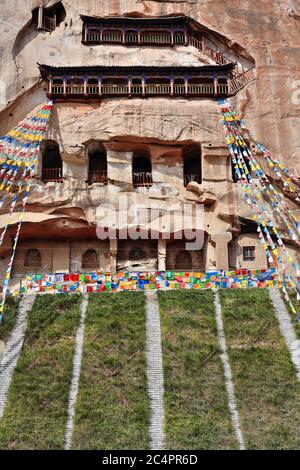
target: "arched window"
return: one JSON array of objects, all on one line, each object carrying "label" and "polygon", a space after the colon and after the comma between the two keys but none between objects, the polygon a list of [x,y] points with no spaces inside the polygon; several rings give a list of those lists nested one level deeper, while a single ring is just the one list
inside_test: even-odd
[{"label": "arched window", "polygon": [[94,141],[89,144],[87,148],[88,166],[88,184],[97,183],[102,183],[107,184],[107,153],[105,148],[102,143],[97,141]]},{"label": "arched window", "polygon": [[84,252],[82,256],[82,269],[98,269],[99,264],[98,261],[98,256],[96,251],[92,249],[89,249]]},{"label": "arched window", "polygon": [[134,247],[130,249],[129,254],[129,260],[132,261],[139,261],[147,258],[147,254],[145,250],[144,250],[139,247]]},{"label": "arched window", "polygon": [[188,251],[184,250],[182,250],[177,253],[175,261],[175,270],[192,270],[192,260],[191,255]]},{"label": "arched window", "polygon": [[134,154],[133,157],[132,167],[133,175],[133,187],[144,187],[148,188],[152,186],[153,182],[152,175],[152,167],[151,160],[148,154],[140,152]]},{"label": "arched window", "polygon": [[61,182],[63,179],[63,172],[62,161],[61,157],[58,143],[54,141],[45,141],[42,147],[42,181],[47,182],[52,181],[57,182]]},{"label": "arched window", "polygon": [[27,268],[36,268],[34,269],[41,267],[41,255],[38,249],[29,249],[25,254],[24,267]]},{"label": "arched window", "polygon": [[184,169],[184,184],[185,188],[190,182],[196,182],[200,184],[202,182],[201,167],[201,151],[199,145],[190,145],[184,149],[183,153]]}]

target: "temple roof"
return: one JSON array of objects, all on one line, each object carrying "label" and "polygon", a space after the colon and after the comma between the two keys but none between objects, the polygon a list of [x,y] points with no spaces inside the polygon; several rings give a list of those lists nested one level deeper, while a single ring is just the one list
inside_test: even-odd
[{"label": "temple roof", "polygon": [[173,16],[147,17],[123,17],[119,16],[115,17],[102,17],[81,15],[80,16],[84,23],[99,25],[102,24],[102,25],[125,26],[134,24],[144,26],[161,25],[163,24],[173,26],[185,26],[189,22],[189,18],[184,15]]},{"label": "temple roof", "polygon": [[188,67],[180,66],[51,66],[44,64],[38,64],[42,76],[45,80],[50,75],[81,75],[94,75],[98,76],[102,74],[109,75],[127,76],[131,74],[141,75],[142,74],[154,76],[160,76],[163,74],[171,75],[182,74],[196,76],[202,76],[210,74],[226,75],[230,74],[235,66],[234,62],[233,63],[222,65],[186,66]]}]

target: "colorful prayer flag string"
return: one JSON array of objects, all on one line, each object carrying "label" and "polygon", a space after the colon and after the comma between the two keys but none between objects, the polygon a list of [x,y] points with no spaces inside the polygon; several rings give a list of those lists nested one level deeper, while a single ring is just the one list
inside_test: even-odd
[{"label": "colorful prayer flag string", "polygon": [[52,101],[41,107],[34,113],[28,116],[20,123],[4,136],[0,138],[0,193],[6,192],[0,199],[0,209],[4,212],[5,204],[8,200],[9,206],[5,212],[7,215],[7,219],[0,233],[0,248],[3,243],[9,227],[12,223],[14,210],[20,205],[18,223],[13,245],[11,258],[8,264],[3,284],[2,296],[0,300],[0,322],[2,318],[14,259],[21,228],[33,178],[37,165],[38,157],[41,143],[45,137],[46,129],[52,108]]}]

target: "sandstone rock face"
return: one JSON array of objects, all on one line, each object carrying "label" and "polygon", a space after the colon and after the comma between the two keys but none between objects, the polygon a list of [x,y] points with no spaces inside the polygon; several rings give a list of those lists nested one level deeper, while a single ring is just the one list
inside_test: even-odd
[{"label": "sandstone rock face", "polygon": [[[37,173],[22,232],[23,240],[46,239],[80,240],[96,236],[96,226],[105,227],[110,219],[120,213],[119,202],[120,196],[126,196],[132,205],[154,206],[159,212],[142,228],[146,231],[154,227],[160,234],[164,233],[164,212],[172,207],[176,212],[185,204],[204,205],[204,231],[207,237],[205,267],[212,268],[218,265],[216,244],[213,240],[214,234],[234,233],[237,228],[237,216],[249,217],[249,210],[241,202],[241,195],[237,186],[232,183],[231,167],[214,99],[147,98],[143,99],[114,98],[102,100],[98,103],[59,103],[54,106],[47,137],[59,143],[63,164],[64,183],[45,183],[40,182],[41,164]],[[283,162],[299,175],[300,95],[300,21],[299,2],[291,0],[267,0],[261,2],[230,0],[176,1],[124,0],[102,1],[84,0],[62,1],[67,16],[53,32],[37,31],[31,23],[32,11],[39,6],[50,7],[56,1],[27,0],[22,2],[7,0],[2,8],[0,51],[1,62],[0,79],[0,131],[1,135],[20,121],[24,116],[46,100],[45,85],[40,78],[37,62],[55,66],[66,65],[199,65],[213,62],[193,47],[158,48],[111,46],[85,46],[81,43],[82,23],[79,14],[106,16],[139,14],[149,16],[185,14],[211,30],[222,35],[235,53],[241,51],[255,60],[257,78],[233,99],[234,105],[258,138]],[[107,152],[108,184],[87,185],[88,171],[86,146],[93,140],[102,142]],[[186,147],[195,143],[200,146],[202,165],[202,184],[195,190],[187,190],[183,185],[183,155]],[[153,185],[150,189],[132,187],[132,159],[135,151],[147,151],[152,159]],[[133,215],[131,220],[118,220],[117,229],[137,223]],[[69,250],[72,266],[78,266],[73,254],[81,250],[79,245]],[[110,269],[112,262],[110,257],[105,266]],[[5,215],[0,215],[0,225],[4,223]],[[119,265],[127,267],[122,258]],[[190,228],[196,228],[192,219]],[[297,208],[290,200],[291,207]]]}]

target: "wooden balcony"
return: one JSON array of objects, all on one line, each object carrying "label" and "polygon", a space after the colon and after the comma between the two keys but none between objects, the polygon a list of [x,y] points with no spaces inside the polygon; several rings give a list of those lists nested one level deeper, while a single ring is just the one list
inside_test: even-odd
[{"label": "wooden balcony", "polygon": [[160,31],[153,32],[149,31],[149,32],[125,31],[118,31],[114,32],[110,31],[92,31],[86,31],[83,43],[88,44],[114,44],[137,45],[158,45],[162,46],[165,45],[169,46],[174,44],[177,45],[183,45],[185,42],[185,35],[182,33],[174,33],[172,36],[171,32],[158,32]]},{"label": "wooden balcony", "polygon": [[42,181],[46,183],[49,182],[63,182],[63,172],[62,168],[44,168],[42,171]]},{"label": "wooden balcony", "polygon": [[90,170],[89,172],[88,179],[88,183],[91,184],[96,183],[100,183],[107,184],[107,170]]},{"label": "wooden balcony", "polygon": [[150,188],[153,184],[152,173],[148,172],[139,172],[137,173],[133,173],[133,186],[136,187],[141,187]]}]

